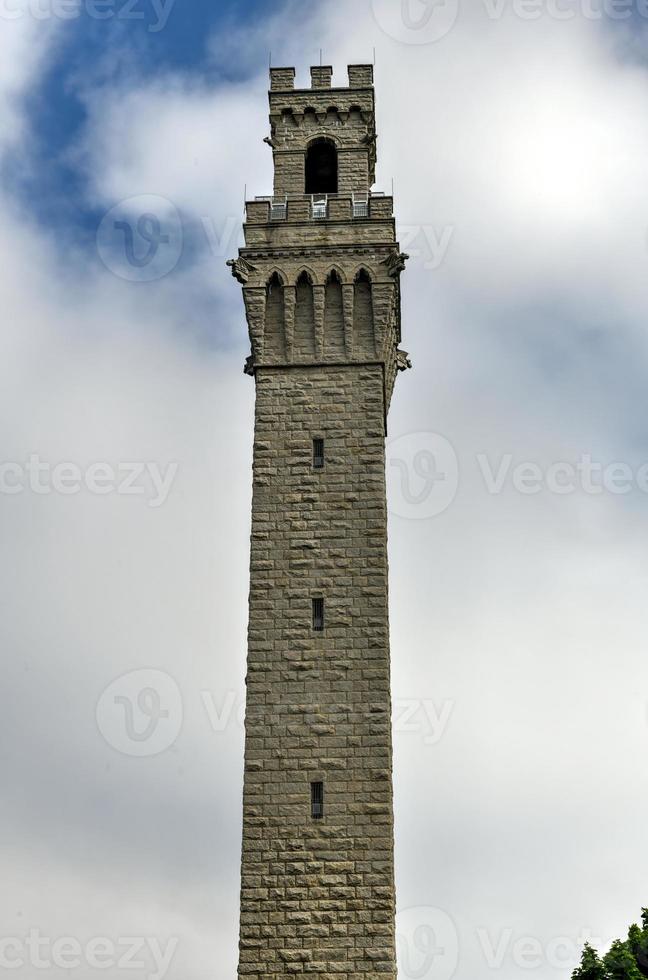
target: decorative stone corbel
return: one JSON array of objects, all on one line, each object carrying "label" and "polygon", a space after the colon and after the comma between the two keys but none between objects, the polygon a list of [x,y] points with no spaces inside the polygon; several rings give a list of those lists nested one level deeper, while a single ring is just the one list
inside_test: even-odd
[{"label": "decorative stone corbel", "polygon": [[256,271],[257,267],[248,262],[245,258],[239,256],[239,258],[227,261],[227,266],[231,268],[233,277],[242,285],[246,285],[251,277],[252,273]]},{"label": "decorative stone corbel", "polygon": [[396,353],[396,364],[398,372],[403,372],[413,368],[409,353],[399,349]]},{"label": "decorative stone corbel", "polygon": [[382,263],[387,266],[388,272],[391,277],[396,278],[406,269],[406,263],[410,257],[407,253],[393,253]]}]

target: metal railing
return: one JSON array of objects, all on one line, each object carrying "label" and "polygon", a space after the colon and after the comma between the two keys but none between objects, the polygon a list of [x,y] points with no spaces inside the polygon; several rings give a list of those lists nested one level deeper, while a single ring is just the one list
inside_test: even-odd
[{"label": "metal railing", "polygon": [[352,206],[353,218],[369,218],[369,195],[367,194],[362,195],[353,193],[352,202]]},{"label": "metal railing", "polygon": [[270,200],[270,221],[281,221],[287,219],[287,197],[282,201]]},{"label": "metal railing", "polygon": [[314,220],[322,220],[328,218],[328,195],[312,195],[311,202],[311,215]]}]

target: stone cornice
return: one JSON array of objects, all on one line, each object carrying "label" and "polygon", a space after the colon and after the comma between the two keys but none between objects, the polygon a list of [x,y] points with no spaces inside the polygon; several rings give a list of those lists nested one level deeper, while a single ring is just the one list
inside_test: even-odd
[{"label": "stone cornice", "polygon": [[244,260],[273,260],[279,258],[318,257],[329,258],[337,256],[342,252],[348,255],[357,255],[364,256],[381,254],[385,253],[388,257],[393,255],[396,262],[400,254],[398,243],[388,243],[361,245],[356,244],[348,245],[343,244],[324,246],[315,243],[311,246],[283,246],[275,248],[256,248],[252,246],[242,249],[239,256]]}]

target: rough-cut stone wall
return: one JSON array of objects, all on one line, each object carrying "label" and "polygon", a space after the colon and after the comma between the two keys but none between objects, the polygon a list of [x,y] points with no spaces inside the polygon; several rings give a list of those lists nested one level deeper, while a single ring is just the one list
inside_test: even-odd
[{"label": "rough-cut stone wall", "polygon": [[[387,557],[384,436],[385,390],[381,364],[261,368],[257,372],[243,843],[240,976],[249,980],[276,980],[304,973],[321,978],[395,977],[394,900],[390,670],[387,601]],[[310,783],[325,783],[325,817],[314,822],[310,809]],[[312,631],[312,597],[325,597],[325,632]],[[313,469],[313,441],[325,438],[325,469]]]},{"label": "rough-cut stone wall", "polygon": [[[385,475],[386,418],[395,378],[409,363],[400,349],[400,274],[406,263],[397,243],[391,198],[371,194],[376,148],[372,65],[349,66],[349,89],[331,88],[331,68],[313,68],[311,90],[295,89],[293,68],[271,69],[270,120],[277,195],[290,195],[284,212],[263,198],[246,204],[245,246],[230,265],[243,290],[252,350],[245,369],[255,377],[257,392],[255,430],[241,911],[240,980],[280,980],[302,974],[324,980],[395,979],[392,771]],[[330,196],[326,217],[316,217],[304,189],[305,154],[311,139],[324,136],[338,146],[339,194]],[[314,820],[311,811],[311,783],[324,783],[324,819]],[[313,631],[313,600],[325,599],[325,631]],[[313,439],[324,439],[326,463],[322,470],[313,466]],[[367,212],[354,207],[356,190],[368,199]]]}]

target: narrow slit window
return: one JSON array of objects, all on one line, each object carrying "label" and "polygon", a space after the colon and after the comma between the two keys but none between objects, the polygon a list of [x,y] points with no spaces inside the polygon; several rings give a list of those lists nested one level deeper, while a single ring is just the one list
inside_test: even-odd
[{"label": "narrow slit window", "polygon": [[313,630],[319,632],[324,630],[324,598],[316,598],[312,600],[312,608]]},{"label": "narrow slit window", "polygon": [[325,449],[324,439],[315,439],[313,442],[313,465],[315,469],[320,469],[324,468],[325,462],[325,457],[324,453]]},{"label": "narrow slit window", "polygon": [[323,782],[313,782],[311,785],[311,815],[313,820],[322,820],[324,816],[324,786]]}]

